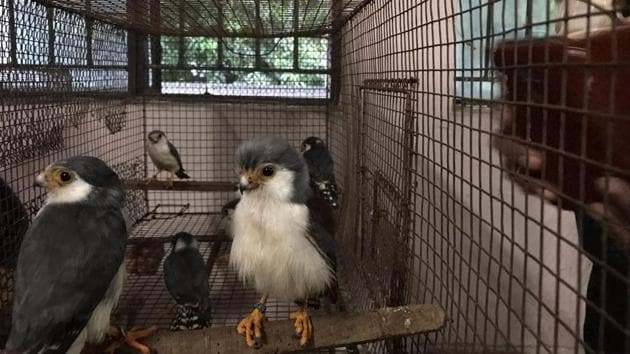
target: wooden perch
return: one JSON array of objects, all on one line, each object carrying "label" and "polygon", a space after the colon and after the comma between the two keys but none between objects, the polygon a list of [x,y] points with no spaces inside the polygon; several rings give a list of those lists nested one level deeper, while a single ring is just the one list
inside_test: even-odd
[{"label": "wooden perch", "polygon": [[[392,308],[387,308],[361,313],[337,313],[312,317],[314,336],[312,345],[307,350],[330,348],[375,341],[389,338],[437,331],[445,325],[445,313],[438,305],[421,304]],[[266,343],[259,349],[250,349],[246,346],[244,338],[236,333],[236,326],[218,327],[201,330],[174,332],[162,330],[146,340],[146,344],[161,354],[177,353],[254,353],[258,354],[292,352],[300,349],[298,340],[293,337],[294,323],[290,320],[265,322]]]},{"label": "wooden perch", "polygon": [[230,182],[215,182],[193,181],[174,181],[172,187],[169,187],[165,181],[153,181],[148,184],[143,180],[124,180],[123,184],[126,189],[158,190],[189,191],[220,192],[234,192],[237,190],[236,183]]}]

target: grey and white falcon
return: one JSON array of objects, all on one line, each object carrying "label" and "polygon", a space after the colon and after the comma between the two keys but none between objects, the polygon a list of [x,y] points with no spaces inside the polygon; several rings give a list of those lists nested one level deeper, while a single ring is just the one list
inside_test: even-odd
[{"label": "grey and white falcon", "polygon": [[74,157],[51,164],[36,179],[36,185],[48,188],[46,203],[38,213],[24,237],[17,264],[15,294],[11,332],[5,347],[8,353],[79,353],[86,342],[100,342],[110,328],[110,315],[122,291],[124,272],[123,258],[127,232],[121,209],[124,199],[124,194],[120,180],[115,172],[99,159],[92,157]]}]

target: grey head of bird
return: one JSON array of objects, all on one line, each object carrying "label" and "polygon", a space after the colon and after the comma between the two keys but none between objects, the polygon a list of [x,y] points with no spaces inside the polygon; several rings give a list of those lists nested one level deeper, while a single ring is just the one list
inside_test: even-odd
[{"label": "grey head of bird", "polygon": [[36,177],[34,185],[48,189],[48,197],[47,202],[52,204],[77,203],[87,203],[112,207],[121,208],[124,202],[124,193],[119,176],[103,161],[95,157],[85,156],[78,156],[55,162],[50,165]]},{"label": "grey head of bird", "polygon": [[308,167],[300,154],[285,140],[272,137],[259,137],[243,143],[237,150],[237,158],[240,169],[239,189],[242,194],[253,193],[264,193],[265,198],[304,204],[310,197],[309,178]]}]

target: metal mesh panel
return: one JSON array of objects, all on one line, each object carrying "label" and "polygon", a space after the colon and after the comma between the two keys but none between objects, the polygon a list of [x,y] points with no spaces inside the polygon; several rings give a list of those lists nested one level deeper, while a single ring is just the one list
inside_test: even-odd
[{"label": "metal mesh panel", "polygon": [[[620,142],[628,127],[627,89],[621,83],[630,66],[624,21],[610,18],[612,2],[549,1],[373,1],[366,3],[332,40],[341,74],[338,103],[330,105],[328,131],[344,196],[339,238],[343,244],[344,259],[357,274],[348,282],[349,308],[362,309],[400,303],[440,303],[449,317],[446,327],[438,334],[372,343],[365,348],[371,352],[532,352],[541,353],[588,352],[624,353],[630,350],[628,304],[628,200],[623,198],[630,167],[626,161],[626,145]],[[406,82],[418,81],[397,92],[387,92],[385,83]],[[410,200],[400,190],[410,188]],[[604,221],[596,210],[606,209]],[[614,177],[604,184],[601,177]],[[411,125],[403,118],[410,113]]]},{"label": "metal mesh panel", "polygon": [[[448,323],[440,333],[379,341],[361,346],[363,352],[528,353],[622,353],[630,351],[628,243],[630,156],[624,139],[628,130],[629,25],[612,15],[612,1],[543,0],[455,1],[372,0],[360,1],[120,1],[0,0],[0,338],[9,330],[15,260],[24,229],[43,203],[43,192],[32,187],[32,177],[52,161],[72,155],[94,155],[103,159],[125,179],[141,179],[155,172],[142,147],[148,131],[160,128],[178,149],[193,182],[235,182],[234,151],[240,142],[262,134],[284,137],[297,147],[304,137],[315,135],[327,140],[335,158],[342,207],[337,216],[339,276],[346,307],[355,311],[414,303],[438,303],[447,311]],[[126,327],[150,325],[169,326],[174,305],[162,282],[162,262],[170,250],[169,236],[186,230],[200,239],[210,273],[212,326],[234,325],[258,298],[253,289],[243,287],[223,258],[229,251],[226,221],[218,213],[222,205],[234,197],[230,192],[128,190],[126,212],[134,226],[125,257],[129,277],[114,320]],[[272,319],[285,318],[295,305],[271,301],[268,312]]]},{"label": "metal mesh panel", "polygon": [[[103,159],[123,178],[141,178],[144,174],[143,142],[143,118],[142,101],[126,97],[127,87],[127,54],[125,34],[105,24],[92,21],[93,27],[80,16],[24,0],[0,1],[0,33],[2,44],[0,48],[0,145],[0,226],[2,241],[0,269],[0,342],[4,343],[10,324],[14,269],[21,240],[28,224],[44,202],[44,191],[33,187],[33,178],[49,164],[57,160],[76,155],[92,155]],[[145,193],[132,191],[127,196],[126,210],[131,222],[146,214]],[[97,58],[98,68],[93,65],[92,58]]]},{"label": "metal mesh panel", "polygon": [[[39,2],[55,6],[118,25],[126,29],[155,34],[222,37],[238,36],[259,37],[273,37],[320,34],[330,31],[335,19],[333,8],[334,1],[328,0],[214,0],[210,1],[192,0],[139,0],[131,2],[118,0],[110,1],[101,0],[81,1],[55,0],[38,0]],[[340,15],[348,15],[363,1],[357,0],[342,0],[335,6]]]}]

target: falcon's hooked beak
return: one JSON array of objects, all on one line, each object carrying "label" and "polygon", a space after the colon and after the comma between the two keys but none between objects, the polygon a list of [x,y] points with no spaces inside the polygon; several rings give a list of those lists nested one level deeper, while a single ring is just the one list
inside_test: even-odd
[{"label": "falcon's hooked beak", "polygon": [[239,190],[241,194],[241,195],[246,191],[252,190],[257,188],[259,185],[259,183],[255,181],[254,175],[250,173],[246,172],[241,174],[241,176],[239,184]]},{"label": "falcon's hooked beak", "polygon": [[43,172],[39,174],[34,181],[33,186],[38,187],[43,187],[43,188],[47,187],[47,183],[46,180],[45,175]]}]

